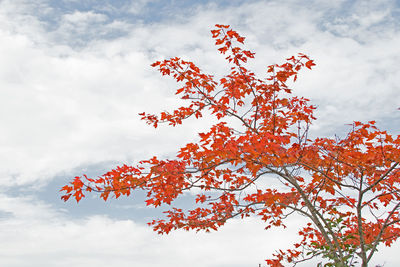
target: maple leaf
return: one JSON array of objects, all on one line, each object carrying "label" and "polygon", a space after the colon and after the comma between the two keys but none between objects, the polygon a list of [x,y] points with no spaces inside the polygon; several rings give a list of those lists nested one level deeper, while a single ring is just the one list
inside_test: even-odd
[{"label": "maple leaf", "polygon": [[315,65],[313,62],[313,60],[310,60],[306,62],[305,65],[307,68],[311,69],[312,66],[316,66]]}]

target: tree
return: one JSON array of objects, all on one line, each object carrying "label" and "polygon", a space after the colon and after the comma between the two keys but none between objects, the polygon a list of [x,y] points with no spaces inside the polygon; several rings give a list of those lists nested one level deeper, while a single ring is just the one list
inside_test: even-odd
[{"label": "tree", "polygon": [[171,204],[186,191],[195,190],[193,194],[193,209],[185,210],[171,206],[163,218],[148,223],[159,233],[163,234],[175,229],[203,231],[216,230],[232,218],[238,217],[259,216],[266,224],[266,229],[275,226],[285,226],[285,221],[293,212],[302,215],[308,221],[299,231],[300,241],[291,249],[278,251],[266,262],[271,266],[282,266],[286,263],[296,263],[316,257],[322,257],[327,266],[354,266],[357,262],[366,267],[380,244],[389,246],[399,237],[400,177],[400,136],[394,136],[377,128],[374,121],[363,123],[356,121],[351,125],[349,133],[343,138],[308,138],[310,124],[315,120],[313,113],[315,109],[306,98],[294,96],[288,84],[296,81],[298,72],[305,67],[310,69],[315,65],[309,57],[301,53],[287,59],[284,64],[267,66],[267,79],[260,79],[244,66],[248,59],[254,58],[255,53],[241,48],[245,38],[225,25],[217,25],[211,32],[219,51],[224,55],[231,66],[230,73],[217,81],[212,75],[204,74],[194,63],[175,58],[155,62],[152,66],[157,67],[161,74],[170,76],[184,85],[175,92],[189,104],[170,112],[163,112],[159,115],[140,113],[142,119],[156,128],[162,122],[176,127],[189,117],[201,118],[205,114],[216,117],[217,121],[207,132],[200,133],[197,142],[187,144],[181,148],[174,159],[160,159],[156,157],[142,161],[136,166],[122,165],[96,178],[78,177],[61,189],[65,194],[61,197],[65,202],[72,196],[78,202],[89,192],[98,192],[106,202],[110,194],[116,198],[122,195],[129,196],[133,190],[140,189],[147,191],[146,205],[155,207],[165,204]]}]

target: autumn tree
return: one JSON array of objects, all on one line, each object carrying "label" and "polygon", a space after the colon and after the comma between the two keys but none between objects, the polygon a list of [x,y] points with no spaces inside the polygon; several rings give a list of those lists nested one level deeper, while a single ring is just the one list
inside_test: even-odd
[{"label": "autumn tree", "polygon": [[[189,143],[179,149],[174,159],[162,159],[155,157],[142,161],[136,166],[122,165],[96,178],[78,177],[61,189],[64,193],[62,200],[67,201],[71,196],[79,202],[87,192],[96,192],[106,201],[110,195],[117,198],[122,195],[129,196],[133,190],[140,189],[147,191],[146,205],[155,207],[165,204],[171,205],[164,217],[149,223],[160,235],[175,229],[215,231],[230,219],[257,216],[265,222],[266,229],[276,226],[285,226],[288,217],[295,212],[306,218],[305,225],[299,231],[300,241],[287,250],[279,250],[266,262],[271,266],[286,266],[317,257],[322,258],[326,266],[367,266],[380,244],[389,246],[399,237],[400,177],[400,136],[394,136],[377,128],[374,121],[366,122],[353,122],[346,136],[330,138],[326,137],[310,138],[308,134],[311,125],[315,119],[313,115],[315,108],[306,98],[295,96],[289,86],[296,80],[299,71],[304,67],[311,69],[315,64],[308,56],[301,54],[288,58],[285,63],[271,65],[266,68],[267,78],[261,80],[245,66],[248,59],[254,58],[255,53],[241,48],[245,38],[226,25],[217,25],[211,32],[220,53],[224,55],[231,67],[229,74],[217,80],[214,76],[203,73],[194,63],[177,58],[154,62],[152,66],[158,68],[162,75],[171,76],[183,85],[175,93],[188,104],[170,112],[163,112],[158,115],[140,113],[141,118],[156,128],[162,122],[176,127],[190,117],[215,116],[217,122],[206,132],[199,133],[197,142]],[[186,191],[192,191],[193,209],[183,210],[171,204]]]}]

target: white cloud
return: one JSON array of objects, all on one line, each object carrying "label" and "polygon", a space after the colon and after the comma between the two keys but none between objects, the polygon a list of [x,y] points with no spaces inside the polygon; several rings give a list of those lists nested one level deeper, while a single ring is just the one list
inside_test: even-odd
[{"label": "white cloud", "polygon": [[[270,240],[270,234],[263,232],[263,224],[253,219],[247,219],[244,225],[235,219],[219,230],[210,234],[177,231],[165,236],[158,235],[145,225],[141,225],[129,220],[116,220],[102,216],[93,216],[76,220],[70,220],[63,214],[54,210],[46,204],[39,202],[31,198],[12,198],[0,194],[0,211],[12,212],[12,217],[0,221],[0,264],[6,266],[25,266],[29,262],[30,266],[83,266],[94,265],[99,267],[112,265],[123,266],[197,266],[243,266],[250,263],[256,264],[261,262],[271,253],[280,246],[284,246],[289,244],[291,238]],[[275,236],[288,232],[282,230],[272,231]]]},{"label": "white cloud", "polygon": [[[150,29],[139,26],[127,37],[111,41],[95,41],[82,50],[75,51],[68,47],[54,43],[53,34],[36,36],[41,42],[34,41],[24,34],[11,34],[5,30],[0,33],[1,43],[0,48],[6,55],[1,65],[2,101],[0,116],[6,128],[0,140],[4,152],[0,154],[0,158],[5,163],[0,171],[3,185],[21,185],[53,177],[57,173],[70,170],[78,166],[105,161],[124,162],[129,159],[138,159],[138,155],[149,155],[157,151],[161,154],[172,151],[177,140],[182,140],[182,128],[187,133],[197,131],[189,126],[173,129],[168,132],[164,129],[156,132],[139,120],[137,113],[142,111],[155,112],[177,104],[172,91],[167,90],[176,86],[172,81],[160,78],[158,73],[149,66],[156,57],[171,56],[181,49],[173,44],[172,39],[164,27],[157,26]],[[178,27],[174,32],[182,37],[191,35],[182,27]],[[151,137],[156,134],[166,137],[155,142]],[[182,48],[191,43],[191,38],[179,44]],[[192,39],[201,39],[193,32]],[[201,52],[202,40],[199,45]]]},{"label": "white cloud", "polygon": [[86,24],[99,22],[103,22],[107,20],[107,16],[103,14],[99,14],[92,11],[83,12],[79,11],[75,11],[75,12],[70,14],[66,14],[62,16],[62,19],[69,23],[74,24],[78,26],[82,24],[86,26]]},{"label": "white cloud", "polygon": [[152,3],[156,1],[154,0],[138,0],[136,1],[132,1],[127,9],[129,12],[135,15],[137,15],[143,12],[146,6],[147,5]]},{"label": "white cloud", "polygon": [[4,194],[0,194],[0,212],[5,212],[7,217],[11,216],[18,220],[28,221],[32,223],[35,222],[40,222],[48,220],[52,221],[57,214],[57,212],[53,211],[50,204],[45,203],[36,201],[34,197],[30,196],[22,197],[10,197]]}]

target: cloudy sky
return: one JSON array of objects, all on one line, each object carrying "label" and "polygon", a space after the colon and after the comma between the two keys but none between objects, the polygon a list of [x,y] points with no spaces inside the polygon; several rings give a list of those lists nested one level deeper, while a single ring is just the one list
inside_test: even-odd
[{"label": "cloudy sky", "polygon": [[[239,1],[127,0],[0,0],[0,266],[18,267],[85,266],[193,266],[257,266],[276,249],[285,247],[296,239],[296,218],[291,222],[288,230],[263,231],[264,225],[254,218],[243,221],[232,221],[219,231],[209,234],[197,234],[177,231],[167,236],[157,236],[145,223],[161,215],[161,210],[147,209],[143,203],[143,193],[139,192],[135,197],[104,202],[90,196],[78,204],[61,202],[59,189],[78,174],[101,175],[106,169],[155,155],[165,156],[173,155],[178,147],[193,139],[195,135],[208,122],[194,121],[177,128],[162,127],[155,130],[139,120],[137,113],[162,111],[178,105],[174,95],[175,83],[162,77],[149,65],[156,60],[177,56],[196,62],[205,72],[222,75],[227,71],[223,58],[217,53],[209,32],[216,23],[229,24],[246,38],[247,47],[256,53],[256,59],[249,64],[261,77],[265,77],[265,66],[277,63],[299,52],[307,53],[317,64],[315,70],[302,72],[296,84],[296,94],[308,97],[318,106],[318,120],[312,127],[313,135],[343,134],[347,124],[355,120],[377,120],[378,126],[398,135],[400,122],[399,100],[400,84],[400,3],[395,0],[348,1],[338,0]],[[400,266],[399,244],[389,249],[381,248],[374,262],[388,267]]]}]

